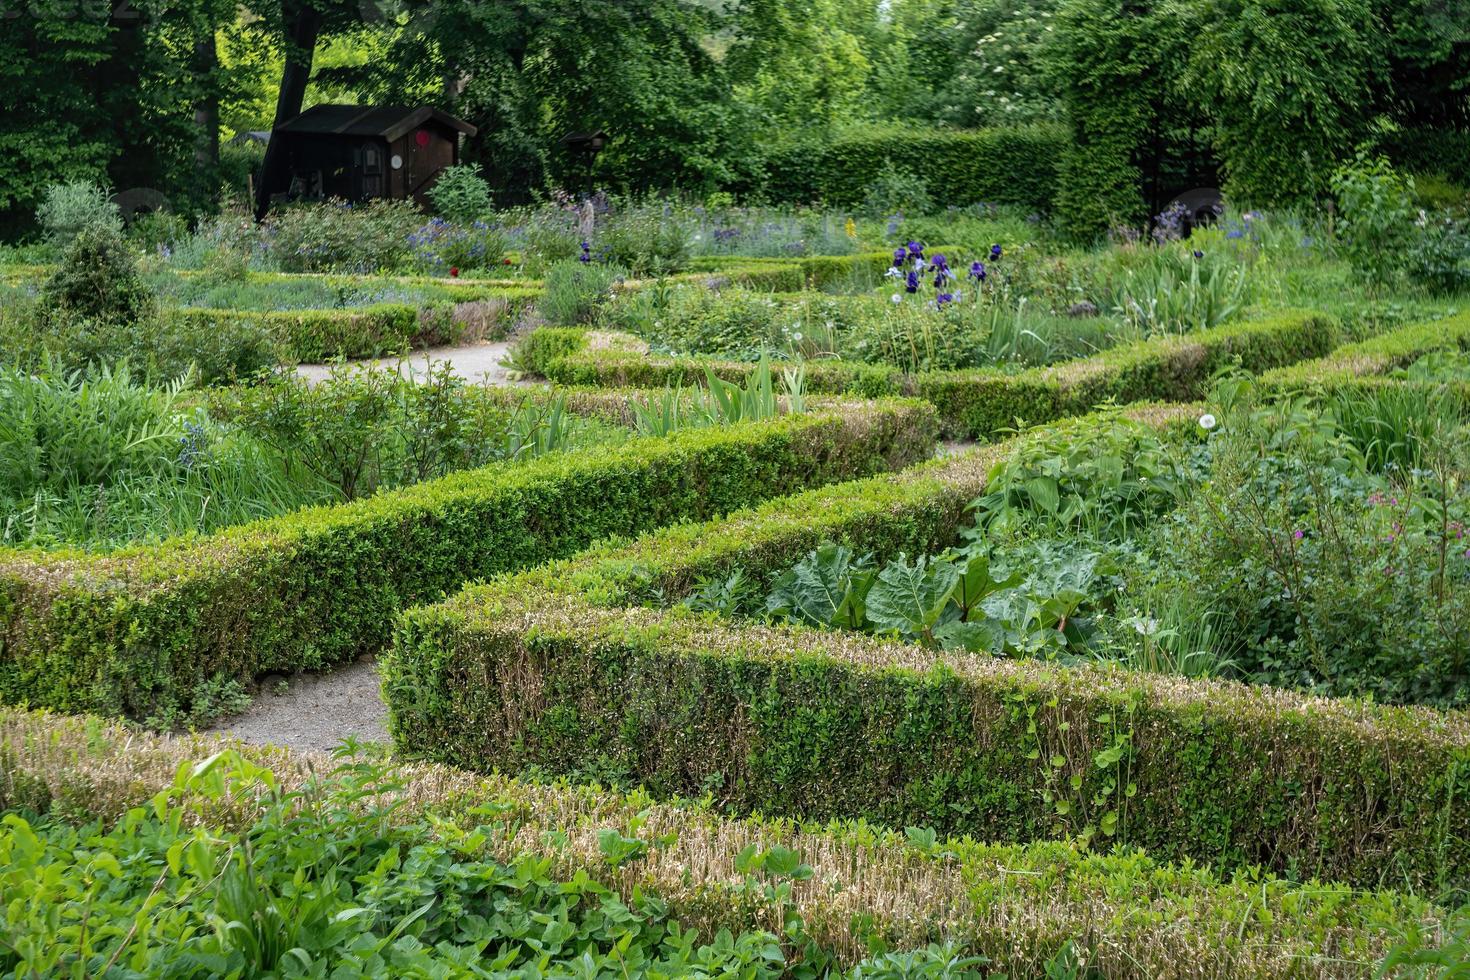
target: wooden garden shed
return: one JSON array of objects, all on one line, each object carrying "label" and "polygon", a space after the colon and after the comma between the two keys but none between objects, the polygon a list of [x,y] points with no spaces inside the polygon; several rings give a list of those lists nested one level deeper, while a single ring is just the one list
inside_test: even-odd
[{"label": "wooden garden shed", "polygon": [[339,198],[353,201],[381,198],[422,200],[442,170],[459,162],[461,135],[474,136],[477,127],[433,107],[315,105],[278,127],[272,136],[281,140],[286,164],[274,176],[269,192],[274,198],[307,199]]}]

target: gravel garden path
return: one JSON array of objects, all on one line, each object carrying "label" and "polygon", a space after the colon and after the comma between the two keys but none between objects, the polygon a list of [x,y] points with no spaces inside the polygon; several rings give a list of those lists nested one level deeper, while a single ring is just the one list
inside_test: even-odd
[{"label": "gravel garden path", "polygon": [[246,712],[221,721],[214,731],[254,744],[267,744],[327,752],[350,735],[363,742],[388,742],[387,710],[381,699],[375,659],[367,657],[329,672],[264,679]]},{"label": "gravel garden path", "polygon": [[[491,385],[511,384],[505,368],[499,365],[512,344],[506,341],[453,347],[442,347],[414,352],[405,362],[395,358],[350,361],[354,365],[377,367],[393,367],[403,363],[414,377],[422,377],[427,373],[430,363],[439,364],[447,361],[459,377]],[[297,367],[297,373],[311,381],[325,379],[332,369],[332,365],[304,364]]]}]

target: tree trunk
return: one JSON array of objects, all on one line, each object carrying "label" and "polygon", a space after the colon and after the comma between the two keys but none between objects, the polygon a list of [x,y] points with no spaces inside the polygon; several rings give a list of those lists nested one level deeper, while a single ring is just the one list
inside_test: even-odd
[{"label": "tree trunk", "polygon": [[256,220],[262,220],[269,209],[270,197],[286,161],[278,130],[283,123],[300,114],[311,72],[315,46],[322,26],[322,14],[307,0],[283,0],[283,16],[286,28],[286,48],[281,81],[272,129],[256,190]]},{"label": "tree trunk", "polygon": [[213,174],[219,162],[219,90],[217,77],[218,57],[215,33],[212,27],[192,48],[191,69],[201,88],[201,96],[195,107],[194,118],[200,132],[195,151],[195,158],[199,173],[202,177]]}]

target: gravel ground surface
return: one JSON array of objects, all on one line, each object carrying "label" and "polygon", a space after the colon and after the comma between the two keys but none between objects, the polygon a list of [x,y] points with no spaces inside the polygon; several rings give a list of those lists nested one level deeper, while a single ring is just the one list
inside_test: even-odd
[{"label": "gravel ground surface", "polygon": [[[508,341],[455,347],[442,347],[413,353],[403,364],[416,377],[422,377],[427,371],[430,363],[448,362],[459,376],[468,380],[497,385],[511,384],[500,362],[511,345]],[[313,381],[326,378],[332,368],[328,365],[304,364],[297,367],[297,373]],[[354,365],[390,367],[400,364],[398,357],[372,360],[350,361]]]},{"label": "gravel ground surface", "polygon": [[[280,745],[327,752],[350,734],[363,742],[388,742],[386,707],[381,700],[374,658],[365,658],[327,673],[298,675],[290,678],[265,678],[246,712],[222,721],[214,730],[249,743]],[[277,687],[283,680],[287,686],[284,693],[277,693]]]}]

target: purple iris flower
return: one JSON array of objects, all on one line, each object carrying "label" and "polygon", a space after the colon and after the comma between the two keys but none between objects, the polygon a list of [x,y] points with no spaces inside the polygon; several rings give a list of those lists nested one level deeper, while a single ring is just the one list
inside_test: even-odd
[{"label": "purple iris flower", "polygon": [[936,253],[930,261],[935,274],[933,283],[936,289],[941,287],[948,281],[953,278],[953,274],[948,265],[945,256],[941,253]]},{"label": "purple iris flower", "polygon": [[579,259],[582,263],[591,263],[590,246],[588,241],[584,240],[580,243],[581,251]]},{"label": "purple iris flower", "polygon": [[909,255],[915,258],[922,258],[924,250],[924,246],[920,243],[916,241],[909,241],[906,246]]},{"label": "purple iris flower", "polygon": [[999,260],[1002,256],[1002,248],[1000,244],[996,243],[991,246],[990,253],[992,261]]},{"label": "purple iris flower", "polygon": [[941,308],[948,303],[953,302],[955,298],[953,294],[946,292],[937,295],[935,301],[937,308]]},{"label": "purple iris flower", "polygon": [[1195,259],[1202,259],[1204,256],[1204,252],[1197,249],[1193,251],[1193,255]]},{"label": "purple iris flower", "polygon": [[900,247],[894,251],[893,260],[894,267],[901,266],[907,257],[907,252],[905,248]]},{"label": "purple iris flower", "polygon": [[971,263],[969,273],[969,277],[979,282],[985,282],[987,275],[984,263],[978,260]]},{"label": "purple iris flower", "polygon": [[906,291],[911,294],[917,292],[919,283],[918,273],[915,271],[910,271],[907,276],[906,281]]}]

